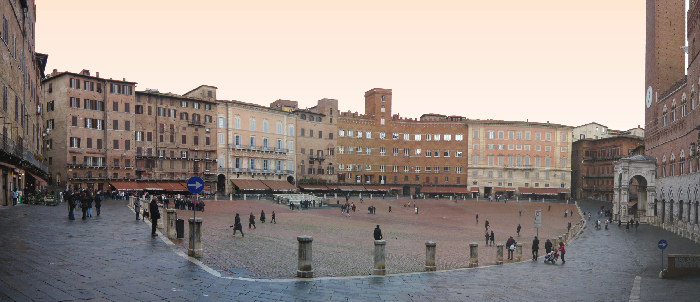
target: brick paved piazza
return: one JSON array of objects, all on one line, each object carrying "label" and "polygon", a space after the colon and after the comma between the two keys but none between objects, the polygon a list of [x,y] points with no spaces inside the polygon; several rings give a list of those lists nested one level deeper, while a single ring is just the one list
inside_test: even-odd
[{"label": "brick paved piazza", "polygon": [[[541,238],[551,238],[564,232],[568,222],[576,223],[581,216],[564,218],[564,209],[577,213],[574,205],[552,204],[551,210],[547,212],[548,204],[532,203],[434,200],[415,200],[420,212],[417,216],[413,210],[413,200],[407,199],[367,199],[361,205],[359,199],[350,200],[359,208],[348,216],[342,214],[339,207],[291,211],[287,207],[268,200],[207,202],[206,211],[196,215],[203,218],[203,246],[206,256],[201,260],[226,275],[240,276],[289,278],[296,276],[297,262],[297,235],[311,235],[313,239],[314,276],[349,276],[370,275],[373,265],[373,228],[380,224],[387,244],[387,268],[390,273],[415,272],[423,271],[425,258],[425,241],[433,241],[438,244],[436,263],[439,270],[467,267],[469,260],[469,242],[478,242],[480,249],[479,264],[493,264],[496,260],[496,247],[485,247],[484,232],[484,223],[487,218],[495,235],[495,242],[504,244],[510,235],[522,242],[526,257],[531,248],[531,242],[535,232],[532,215],[535,209],[544,209],[543,226],[539,232]],[[274,210],[277,215],[278,224],[262,223],[256,218],[257,229],[248,230],[248,218],[251,211],[258,219],[261,210],[266,211],[268,223]],[[240,213],[246,237],[234,236],[230,227],[233,223],[234,213]],[[373,204],[377,209],[376,214],[370,215],[366,209]],[[192,217],[192,211],[179,211],[178,216]],[[522,226],[521,237],[517,238],[516,229],[519,222]],[[188,240],[179,240],[184,252],[188,244]],[[479,212],[479,224],[475,221]],[[393,212],[387,212],[390,205]],[[408,202],[411,207],[403,207]]]},{"label": "brick paved piazza", "polygon": [[[669,241],[668,253],[700,253],[700,246],[660,229],[643,225],[636,231],[626,232],[615,227],[607,231],[585,228],[580,236],[567,247],[567,264],[546,265],[541,262],[526,262],[472,269],[445,270],[434,273],[395,274],[384,277],[358,277],[320,278],[311,280],[281,279],[266,280],[229,277],[218,277],[216,272],[210,273],[159,238],[151,238],[148,225],[136,221],[124,202],[108,201],[103,207],[103,215],[86,221],[68,221],[65,207],[21,206],[0,209],[0,244],[3,248],[0,258],[0,301],[45,300],[49,301],[90,299],[120,301],[141,301],[160,300],[185,301],[437,301],[628,301],[632,292],[638,291],[642,301],[700,301],[700,277],[669,280],[657,279],[661,256],[655,244],[661,237]],[[583,210],[594,209],[599,205],[592,202],[581,202]],[[642,279],[633,291],[635,277]]]}]

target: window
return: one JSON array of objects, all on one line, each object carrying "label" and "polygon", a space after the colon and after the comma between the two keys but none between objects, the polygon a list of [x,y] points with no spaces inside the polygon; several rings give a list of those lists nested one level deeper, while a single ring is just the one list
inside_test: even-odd
[{"label": "window", "polygon": [[225,118],[223,117],[218,117],[217,122],[217,127],[220,128],[225,128],[226,126]]},{"label": "window", "polygon": [[562,133],[561,138],[562,136],[561,141],[563,142],[567,142],[567,135],[568,137],[567,133]]},{"label": "window", "polygon": [[472,158],[472,164],[474,165],[478,165],[479,161],[479,156],[477,155],[473,155]]},{"label": "window", "polygon": [[551,134],[552,133],[548,132],[546,134],[546,141],[551,141]]},{"label": "window", "polygon": [[385,125],[385,118],[381,118],[380,121],[380,125]]},{"label": "window", "polygon": [[80,138],[72,137],[70,139],[70,147],[73,148],[80,148]]},{"label": "window", "polygon": [[263,131],[264,133],[268,133],[269,131],[269,124],[267,120],[263,120]]},{"label": "window", "polygon": [[410,140],[410,134],[404,134],[403,137],[403,139],[407,141]]},{"label": "window", "polygon": [[182,144],[186,144],[187,142],[187,137],[186,135],[182,135],[181,138],[181,142]]},{"label": "window", "polygon": [[125,121],[125,129],[126,131],[130,131],[130,121]]},{"label": "window", "polygon": [[415,141],[421,141],[421,134],[415,134],[414,137]]},{"label": "window", "polygon": [[130,150],[130,140],[125,140],[124,147],[125,150]]},{"label": "window", "polygon": [[80,99],[78,98],[71,97],[70,100],[70,107],[75,108],[80,108]]},{"label": "window", "polygon": [[138,141],[143,141],[143,132],[141,131],[136,131],[135,134],[135,140]]},{"label": "window", "polygon": [[220,144],[224,144],[225,142],[224,138],[225,138],[223,133],[219,133],[218,136],[218,143]]},{"label": "window", "polygon": [[455,136],[455,140],[458,141],[463,141],[463,134],[456,134]]},{"label": "window", "polygon": [[188,102],[183,100],[181,102],[181,107],[184,107],[182,108],[188,107]]},{"label": "window", "polygon": [[495,131],[490,130],[492,131],[487,131],[487,138],[490,139],[495,139]]},{"label": "window", "polygon": [[282,132],[282,124],[281,122],[277,122],[276,125],[276,134],[280,134],[281,136]]},{"label": "window", "polygon": [[113,140],[113,149],[117,150],[118,148],[119,150],[119,140]]},{"label": "window", "polygon": [[255,119],[250,119],[249,122],[249,130],[251,131],[255,131]]},{"label": "window", "polygon": [[53,130],[54,128],[54,119],[49,119],[51,120],[47,120],[47,122],[46,129],[49,130]]},{"label": "window", "polygon": [[234,128],[237,129],[241,129],[241,121],[240,117],[236,116],[235,118],[234,116]]},{"label": "window", "polygon": [[[129,103],[125,103],[124,106],[124,112],[129,113],[130,113],[130,105]],[[174,112],[174,109],[170,109],[173,111]],[[174,113],[173,114],[174,117]]]}]

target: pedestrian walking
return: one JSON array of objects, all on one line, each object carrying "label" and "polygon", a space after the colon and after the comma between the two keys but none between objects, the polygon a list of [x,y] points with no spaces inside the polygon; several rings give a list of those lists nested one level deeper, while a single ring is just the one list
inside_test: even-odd
[{"label": "pedestrian walking", "polygon": [[477,212],[476,214],[476,223],[478,224],[479,219],[479,215]]},{"label": "pedestrian walking", "polygon": [[519,210],[519,216],[522,216],[522,210]]},{"label": "pedestrian walking", "polygon": [[276,223],[276,215],[274,211],[272,213],[271,223],[277,224]]},{"label": "pedestrian walking", "polygon": [[388,212],[391,213],[392,209],[392,208],[390,205],[388,208]]},{"label": "pedestrian walking", "polygon": [[379,225],[376,225],[376,227],[373,234],[375,240],[382,240],[383,238],[381,230]]},{"label": "pedestrian walking", "polygon": [[568,222],[567,229],[568,233],[570,231],[571,227],[571,222]]},{"label": "pedestrian walking", "polygon": [[532,260],[535,261],[537,260],[538,256],[539,244],[539,240],[537,236],[535,236],[532,243]]},{"label": "pedestrian walking", "polygon": [[87,215],[88,217],[92,217],[92,210],[93,198],[89,191],[86,195],[87,201]]},{"label": "pedestrian walking", "polygon": [[264,210],[261,210],[260,219],[261,223],[265,223],[265,221],[266,219]]},{"label": "pedestrian walking", "polygon": [[516,229],[517,233],[518,238],[520,236],[521,226],[519,223]]},{"label": "pedestrian walking", "polygon": [[153,198],[150,203],[149,206],[149,215],[151,219],[152,224],[151,233],[152,236],[156,236],[156,234],[157,222],[160,217],[160,213],[159,211],[158,204],[155,198]]},{"label": "pedestrian walking", "polygon": [[564,217],[567,217],[568,215],[568,210],[567,208],[564,212]]},{"label": "pedestrian walking", "polygon": [[549,254],[552,250],[552,241],[551,243],[550,239],[547,239],[544,246],[545,248],[546,255],[547,254]]},{"label": "pedestrian walking", "polygon": [[565,261],[565,247],[563,242],[559,242],[559,247],[558,249],[560,253],[562,262],[564,265]]},{"label": "pedestrian walking", "polygon": [[548,205],[548,213],[551,209],[551,205]]},{"label": "pedestrian walking", "polygon": [[[238,213],[236,213],[234,221],[234,225],[230,227],[233,227],[233,234],[235,237],[236,231],[240,231],[240,232],[243,238],[244,236],[244,234],[242,230],[242,225],[240,219],[240,217]],[[274,219],[274,211],[273,213],[273,221]]]},{"label": "pedestrian walking", "polygon": [[86,192],[83,191],[81,194],[80,199],[80,204],[82,212],[82,220],[86,220],[87,216],[87,211],[88,199]]},{"label": "pedestrian walking", "polygon": [[101,210],[101,205],[102,197],[100,193],[96,194],[94,199],[96,211],[97,212],[97,216],[100,216]]},{"label": "pedestrian walking", "polygon": [[140,215],[141,207],[140,202],[138,197],[136,197],[134,201],[134,208],[136,215],[136,220],[138,220]]},{"label": "pedestrian walking", "polygon": [[506,246],[508,250],[508,260],[513,260],[513,251],[515,250],[515,246],[516,242],[512,236],[510,236],[508,240],[506,242]]},{"label": "pedestrian walking", "polygon": [[492,230],[490,234],[491,247],[492,246],[494,246],[495,242],[495,238],[493,230]]},{"label": "pedestrian walking", "polygon": [[485,229],[488,230],[489,226],[489,221],[487,220],[485,220]]},{"label": "pedestrian walking", "polygon": [[249,218],[249,229],[251,229],[251,227],[255,228],[256,230],[255,221],[255,217],[251,211]]},{"label": "pedestrian walking", "polygon": [[635,230],[638,229],[639,225],[639,220],[636,220],[635,223]]},{"label": "pedestrian walking", "polygon": [[485,239],[486,243],[485,243],[487,247],[489,244],[490,236],[488,231],[486,231],[485,234]]}]

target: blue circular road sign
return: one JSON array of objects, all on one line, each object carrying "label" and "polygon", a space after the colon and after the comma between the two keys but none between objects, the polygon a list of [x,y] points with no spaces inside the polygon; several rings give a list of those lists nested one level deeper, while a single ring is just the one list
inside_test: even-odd
[{"label": "blue circular road sign", "polygon": [[191,194],[198,194],[202,192],[204,187],[204,182],[202,178],[197,176],[192,176],[194,177],[189,178],[187,182],[187,188]]},{"label": "blue circular road sign", "polygon": [[668,245],[667,241],[662,239],[658,243],[658,248],[662,250],[666,249]]}]

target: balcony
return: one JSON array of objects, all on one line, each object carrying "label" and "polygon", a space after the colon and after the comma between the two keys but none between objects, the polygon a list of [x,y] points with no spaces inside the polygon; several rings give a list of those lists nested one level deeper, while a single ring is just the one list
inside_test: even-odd
[{"label": "balcony", "polygon": [[3,155],[0,155],[0,158],[3,158],[3,161],[10,162],[18,161],[17,162],[18,165],[22,160],[30,164],[34,168],[39,170],[45,174],[48,174],[48,167],[42,162],[38,160],[30,150],[28,150],[14,140],[8,138],[1,134],[0,135],[0,150],[10,156],[8,158]]},{"label": "balcony", "polygon": [[204,125],[201,120],[189,120],[188,123],[188,125],[198,127],[203,127]]},{"label": "balcony", "polygon": [[67,163],[67,167],[70,168],[84,168],[101,169],[105,169],[107,166],[104,164],[90,163],[89,164],[83,163]]},{"label": "balcony", "polygon": [[309,155],[309,160],[313,161],[314,160],[322,161],[325,160],[325,156],[323,155]]}]

